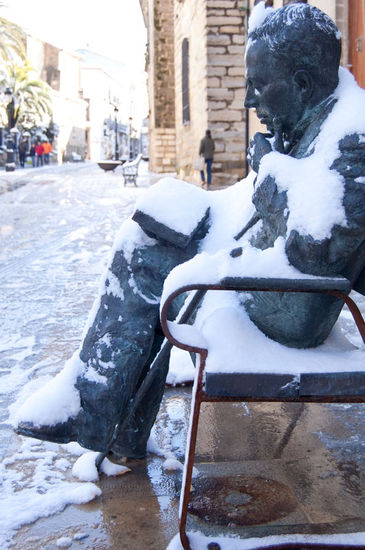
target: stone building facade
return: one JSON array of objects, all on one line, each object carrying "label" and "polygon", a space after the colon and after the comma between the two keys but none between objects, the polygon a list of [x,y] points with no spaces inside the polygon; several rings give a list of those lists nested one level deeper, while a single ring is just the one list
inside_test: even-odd
[{"label": "stone building facade", "polygon": [[[198,153],[200,140],[203,136],[206,129],[210,129],[215,142],[215,150],[213,169],[213,184],[224,185],[236,181],[244,175],[245,161],[245,112],[243,108],[244,86],[244,49],[246,18],[244,7],[244,0],[186,0],[175,3],[175,75],[176,137],[177,149],[176,160],[178,177],[192,181],[200,177],[192,168],[193,159]],[[183,120],[183,93],[184,85],[188,86],[189,120]],[[184,42],[188,44],[188,66],[187,83],[183,83],[183,57]]]},{"label": "stone building facade", "polygon": [[148,36],[148,48],[146,54],[146,61],[148,77],[149,119],[149,141],[150,169],[157,172],[174,172],[176,168],[176,143],[175,120],[175,77],[174,54],[174,0],[141,0],[141,5]]},{"label": "stone building facade", "polygon": [[[213,168],[213,185],[220,186],[230,184],[245,176],[247,171],[246,152],[250,136],[261,127],[253,113],[248,114],[244,108],[245,84],[245,67],[244,54],[248,16],[257,0],[140,0],[146,26],[148,30],[147,60],[149,104],[150,169],[157,172],[176,172],[179,177],[187,181],[199,183],[199,174],[193,170],[193,160],[199,149],[199,143],[206,129],[210,128],[216,147]],[[301,0],[324,10],[336,23],[343,34],[343,66],[349,65],[349,10],[356,1],[360,4],[362,0]],[[276,8],[290,3],[294,0],[266,0],[266,5]]]},{"label": "stone building facade", "polygon": [[150,170],[160,172],[176,171],[179,177],[189,181],[198,181],[198,175],[192,168],[194,157],[198,154],[200,140],[207,128],[211,129],[216,146],[215,161],[213,167],[214,183],[223,184],[230,183],[245,175],[245,133],[246,123],[243,105],[244,67],[244,48],[246,19],[245,0],[140,0],[148,35],[147,62],[149,98]]},{"label": "stone building facade", "polygon": [[50,86],[50,93],[52,101],[52,118],[58,129],[58,134],[53,144],[54,158],[56,153],[58,163],[71,159],[74,152],[84,158],[86,146],[85,133],[87,104],[80,96],[80,56],[74,53],[63,50],[28,34],[26,44],[28,57],[38,76]]}]

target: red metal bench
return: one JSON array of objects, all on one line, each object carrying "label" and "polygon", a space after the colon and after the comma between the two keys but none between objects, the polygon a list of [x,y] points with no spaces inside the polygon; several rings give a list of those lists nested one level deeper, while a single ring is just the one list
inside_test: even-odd
[{"label": "red metal bench", "polygon": [[[181,337],[181,329],[175,329],[173,325],[167,318],[169,307],[174,299],[181,294],[190,291],[196,291],[194,300],[197,304],[207,291],[272,292],[304,292],[330,294],[344,301],[350,310],[363,340],[365,344],[365,323],[357,306],[349,296],[350,284],[346,279],[306,278],[301,280],[282,279],[227,278],[214,284],[189,284],[177,289],[168,296],[161,307],[161,322],[164,333],[170,343],[184,350],[197,354],[197,371],[193,389],[191,415],[181,493],[179,520],[180,526],[180,537],[183,548],[187,550],[191,548],[186,526],[201,403],[206,402],[231,401],[238,402],[291,402],[314,403],[365,403],[365,372],[362,368],[346,369],[345,363],[342,372],[327,372],[320,369],[313,372],[278,374],[259,372],[227,372],[227,368],[220,372],[211,372],[206,368],[209,355],[209,342],[205,345],[199,344],[199,338],[193,344],[189,338]],[[365,548],[365,539],[363,545],[343,545],[335,543],[302,543],[298,544],[286,543],[274,548]]]}]

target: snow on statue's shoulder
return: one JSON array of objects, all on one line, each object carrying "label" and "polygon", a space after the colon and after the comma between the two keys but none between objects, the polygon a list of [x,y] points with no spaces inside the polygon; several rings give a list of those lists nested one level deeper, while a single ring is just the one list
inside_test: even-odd
[{"label": "snow on statue's shoulder", "polygon": [[187,245],[208,215],[209,206],[208,193],[194,185],[171,177],[167,177],[162,179],[152,187],[137,201],[136,208],[133,218],[150,237],[162,239],[176,246],[183,248]]},{"label": "snow on statue's shoulder", "polygon": [[335,225],[346,227],[347,221],[343,200],[345,189],[344,179],[340,172],[333,168],[333,163],[341,156],[340,143],[347,136],[358,134],[359,144],[365,131],[365,91],[357,85],[352,75],[346,70],[340,67],[339,76],[339,84],[333,96],[336,101],[330,113],[324,122],[316,139],[314,150],[303,158],[295,158],[291,156],[273,152],[265,156],[261,163],[257,183],[257,187],[269,176],[274,177],[279,191],[286,191],[288,203],[288,218],[287,222],[288,232],[294,230],[303,235],[309,235],[316,240],[330,238],[332,229]]}]

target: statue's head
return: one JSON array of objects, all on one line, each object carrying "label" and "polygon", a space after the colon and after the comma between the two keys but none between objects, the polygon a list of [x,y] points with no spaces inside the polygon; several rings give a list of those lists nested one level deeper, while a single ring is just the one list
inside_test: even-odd
[{"label": "statue's head", "polygon": [[325,14],[313,6],[298,3],[289,5],[277,10],[267,10],[268,15],[261,24],[250,30],[246,56],[247,72],[247,92],[245,102],[246,107],[255,109],[260,120],[270,131],[281,130],[288,136],[305,115],[314,107],[332,94],[338,83],[338,71],[341,53],[341,35],[333,21]]}]

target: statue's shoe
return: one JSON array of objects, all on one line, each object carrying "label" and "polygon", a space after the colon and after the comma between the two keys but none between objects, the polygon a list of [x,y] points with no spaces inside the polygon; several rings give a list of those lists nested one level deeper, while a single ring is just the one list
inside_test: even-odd
[{"label": "statue's shoe", "polygon": [[20,422],[14,431],[18,434],[42,440],[59,443],[68,443],[77,439],[75,430],[76,418],[69,418],[66,422],[53,425],[43,425],[37,426],[30,422]]}]

